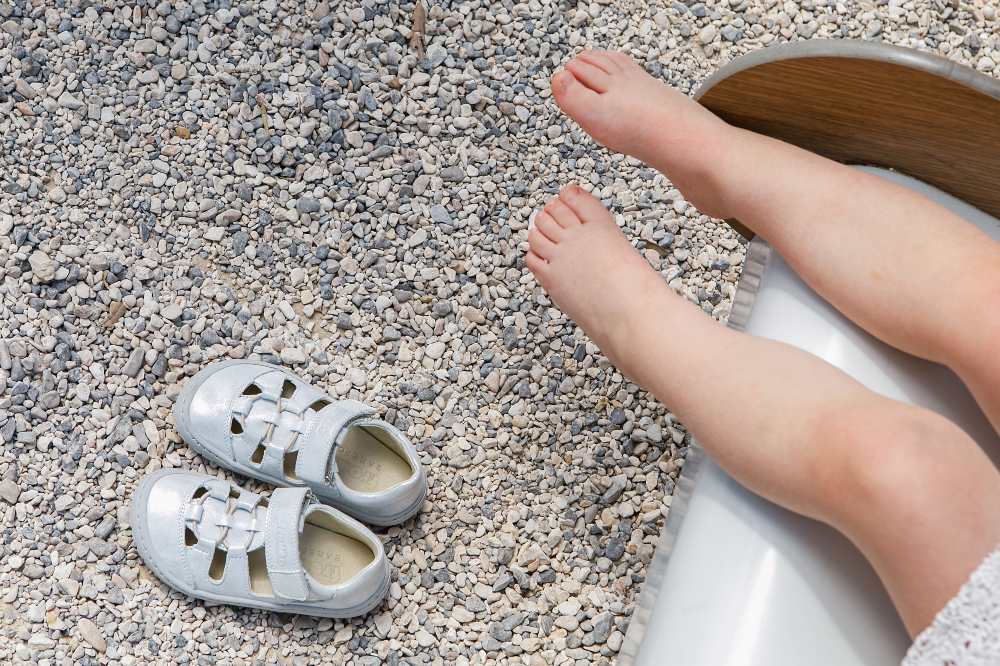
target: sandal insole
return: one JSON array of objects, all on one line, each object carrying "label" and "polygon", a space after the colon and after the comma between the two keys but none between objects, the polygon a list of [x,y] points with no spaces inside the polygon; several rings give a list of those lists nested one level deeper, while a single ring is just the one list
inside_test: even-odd
[{"label": "sandal insole", "polygon": [[[374,560],[374,555],[368,546],[354,538],[307,521],[301,534],[299,543],[301,560],[306,571],[322,585],[338,585],[350,580]],[[267,574],[266,561],[263,547],[249,553],[249,566],[252,592],[264,596],[273,596],[273,589]]]},{"label": "sandal insole", "polygon": [[262,547],[248,553],[248,563],[250,578],[251,591],[257,595],[268,596],[273,596],[273,589],[267,574],[266,561],[264,548]]},{"label": "sandal insole", "polygon": [[356,491],[369,493],[382,492],[404,482],[414,474],[408,462],[364,427],[354,427],[349,430],[338,447],[336,453],[336,461],[339,475],[346,485]]},{"label": "sandal insole", "polygon": [[304,568],[310,575],[323,585],[338,585],[351,579],[374,560],[374,554],[368,546],[354,538],[321,526],[307,522],[300,538],[300,553]]}]

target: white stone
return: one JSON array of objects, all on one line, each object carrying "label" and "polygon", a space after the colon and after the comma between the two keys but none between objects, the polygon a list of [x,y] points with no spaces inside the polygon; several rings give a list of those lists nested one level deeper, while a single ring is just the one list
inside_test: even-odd
[{"label": "white stone", "polygon": [[379,614],[374,617],[374,621],[376,629],[381,637],[387,637],[392,626],[392,617],[390,613],[385,612]]},{"label": "white stone", "polygon": [[367,385],[367,374],[362,368],[352,368],[348,374],[350,382],[355,386],[360,388]]},{"label": "white stone", "polygon": [[303,175],[303,179],[308,182],[313,182],[322,180],[327,177],[327,171],[323,166],[314,164],[307,169]]},{"label": "white stone", "polygon": [[475,615],[469,611],[463,606],[455,606],[452,611],[452,617],[459,622],[464,624],[472,621],[475,619]]},{"label": "white stone", "polygon": [[34,276],[39,282],[48,282],[54,279],[57,267],[55,262],[44,251],[37,250],[30,255],[28,260]]},{"label": "white stone", "polygon": [[576,599],[568,599],[557,606],[555,610],[559,615],[568,616],[575,616],[581,611],[581,605]]},{"label": "white stone", "polygon": [[78,620],[77,625],[81,635],[87,643],[88,643],[97,651],[102,654],[106,652],[107,648],[107,643],[100,630],[92,621],[86,618],[82,618]]},{"label": "white stone", "polygon": [[307,357],[306,356],[303,351],[295,347],[286,347],[278,354],[283,362],[291,364],[300,364],[305,363]]},{"label": "white stone", "polygon": [[183,308],[179,305],[175,303],[170,303],[162,309],[160,314],[166,319],[173,321],[179,319],[183,313]]},{"label": "white stone", "polygon": [[27,99],[32,99],[37,96],[38,92],[26,81],[20,78],[15,81],[15,91]]},{"label": "white stone", "polygon": [[420,228],[408,237],[406,241],[407,246],[411,247],[417,247],[424,244],[429,236],[425,228]]}]

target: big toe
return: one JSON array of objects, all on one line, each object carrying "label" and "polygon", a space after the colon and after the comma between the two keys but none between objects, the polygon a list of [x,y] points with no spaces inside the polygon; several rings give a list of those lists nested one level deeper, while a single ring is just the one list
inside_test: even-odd
[{"label": "big toe", "polygon": [[555,99],[560,108],[571,117],[582,123],[589,116],[598,100],[599,94],[586,86],[571,72],[566,69],[554,75],[551,82],[551,88]]},{"label": "big toe", "polygon": [[601,203],[597,198],[578,185],[571,185],[562,190],[559,197],[576,215],[584,224],[599,222],[614,222],[611,214]]}]

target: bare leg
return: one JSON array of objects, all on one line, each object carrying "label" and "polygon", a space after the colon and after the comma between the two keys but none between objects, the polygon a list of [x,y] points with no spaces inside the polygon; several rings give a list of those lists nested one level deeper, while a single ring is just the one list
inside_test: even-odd
[{"label": "bare leg", "polygon": [[829,364],[792,346],[737,333],[715,322],[675,294],[630,245],[599,201],[578,187],[570,187],[535,217],[526,262],[556,303],[583,328],[619,368],[648,389],[681,417],[711,454],[732,475],[754,491],[786,507],[831,524],[853,540],[874,565],[912,634],[922,630],[1000,539],[1000,475],[974,442],[959,428],[937,415],[878,396]]},{"label": "bare leg", "polygon": [[683,95],[655,80],[622,53],[583,53],[553,79],[553,91],[559,105],[601,143],[634,156],[663,171],[702,211],[717,217],[735,217],[768,240],[811,287],[870,333],[903,351],[948,365],[961,376],[999,432],[1000,426],[1000,245],[970,224],[935,203],[907,189],[773,139],[731,127]]}]

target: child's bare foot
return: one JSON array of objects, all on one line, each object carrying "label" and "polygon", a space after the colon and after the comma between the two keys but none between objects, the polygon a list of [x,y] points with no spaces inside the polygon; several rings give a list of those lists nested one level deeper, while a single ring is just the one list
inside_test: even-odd
[{"label": "child's bare foot", "polygon": [[646,314],[669,289],[660,277],[630,244],[615,223],[611,215],[594,196],[576,185],[565,188],[537,214],[528,237],[530,249],[524,261],[557,305],[581,327],[620,370],[630,377],[635,377],[629,355],[623,353],[632,334],[643,325]]},{"label": "child's bare foot", "polygon": [[724,159],[731,127],[693,100],[649,75],[640,65],[623,53],[603,51],[585,51],[568,62],[565,69],[552,77],[552,91],[558,105],[597,141],[609,149],[630,155],[660,170],[681,190],[689,201],[708,214],[718,217],[726,216],[716,184],[715,172],[720,160]]}]

